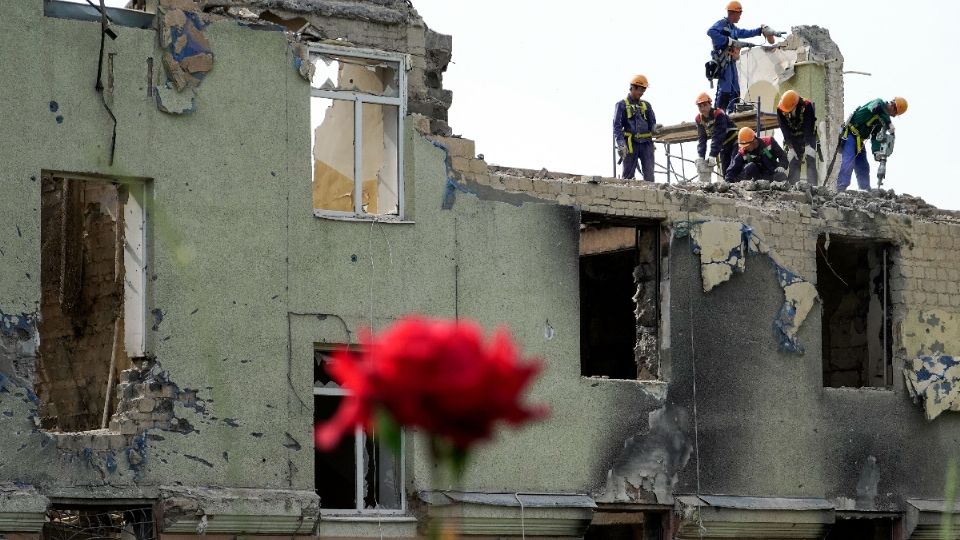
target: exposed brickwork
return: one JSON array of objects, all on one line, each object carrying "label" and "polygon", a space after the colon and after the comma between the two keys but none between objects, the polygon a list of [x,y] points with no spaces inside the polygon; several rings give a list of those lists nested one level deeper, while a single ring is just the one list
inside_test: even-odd
[{"label": "exposed brickwork", "polygon": [[960,213],[935,208],[919,198],[882,190],[835,193],[825,188],[760,181],[735,184],[701,184],[669,185],[540,171],[491,167],[473,155],[473,142],[465,139],[433,138],[449,149],[450,177],[466,186],[479,185],[507,192],[521,193],[548,202],[578,207],[581,211],[616,216],[662,220],[668,222],[695,220],[730,220],[747,224],[772,251],[777,262],[815,284],[817,280],[816,248],[819,234],[826,233],[886,240],[893,244],[889,296],[894,323],[894,352],[903,358],[901,322],[908,310],[934,310],[956,311],[960,306]]},{"label": "exposed brickwork", "polygon": [[123,349],[123,282],[116,277],[123,274],[123,257],[117,257],[118,227],[122,232],[122,219],[116,185],[105,183],[44,177],[42,189],[42,236],[41,271],[42,293],[40,333],[40,354],[36,366],[36,392],[42,403],[41,409],[42,427],[66,432],[101,428],[115,329],[121,334],[116,338],[118,359],[115,376],[130,364]]}]

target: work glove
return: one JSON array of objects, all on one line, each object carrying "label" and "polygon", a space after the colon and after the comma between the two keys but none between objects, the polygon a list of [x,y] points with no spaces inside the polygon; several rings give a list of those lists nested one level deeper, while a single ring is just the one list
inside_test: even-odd
[{"label": "work glove", "polygon": [[661,131],[663,127],[663,124],[657,123],[653,128],[651,132],[653,136],[658,136]]},{"label": "work glove", "polygon": [[793,161],[797,158],[797,154],[792,146],[789,146],[787,150],[787,158],[788,162],[792,162]]},{"label": "work glove", "polygon": [[816,150],[814,146],[807,146],[805,150],[805,155],[810,158],[817,159],[817,155]]},{"label": "work glove", "polygon": [[621,145],[617,147],[617,153],[622,160],[625,156],[626,152],[626,147]]},{"label": "work glove", "polygon": [[774,171],[774,173],[780,175],[778,174],[786,175],[787,173],[786,169],[782,167],[777,167]]},{"label": "work glove", "polygon": [[761,28],[761,33],[766,39],[769,44],[773,44],[775,40],[774,37],[775,33],[772,28],[764,24]]}]

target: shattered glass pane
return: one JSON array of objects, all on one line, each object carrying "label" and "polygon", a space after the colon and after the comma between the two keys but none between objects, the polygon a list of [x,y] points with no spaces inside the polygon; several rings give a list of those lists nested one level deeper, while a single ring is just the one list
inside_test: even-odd
[{"label": "shattered glass pane", "polygon": [[311,83],[314,88],[325,90],[331,90],[354,91],[369,94],[388,97],[399,97],[399,63],[395,62],[346,56],[314,53],[310,55],[314,68],[314,73]]},{"label": "shattered glass pane", "polygon": [[362,208],[365,213],[383,215],[399,215],[399,106],[363,103],[363,134],[361,179],[363,183],[362,198]]},{"label": "shattered glass pane", "polygon": [[[355,447],[357,434],[348,434],[343,437],[335,448],[327,452],[315,448],[315,488],[320,497],[322,509],[354,509],[358,506],[355,499],[356,485],[356,454]],[[314,396],[314,425],[331,419],[343,400],[342,396],[324,396]]]},{"label": "shattered glass pane", "polygon": [[354,212],[354,165],[355,161],[354,148],[355,135],[354,102],[350,101],[311,97],[311,145],[313,161],[313,205],[314,209]]},{"label": "shattered glass pane", "polygon": [[374,432],[366,437],[364,448],[364,509],[401,509],[400,462],[387,443]]}]

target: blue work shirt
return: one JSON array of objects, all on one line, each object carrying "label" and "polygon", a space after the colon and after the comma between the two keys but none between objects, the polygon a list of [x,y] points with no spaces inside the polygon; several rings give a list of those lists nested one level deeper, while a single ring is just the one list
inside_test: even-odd
[{"label": "blue work shirt", "polygon": [[708,29],[707,34],[711,39],[714,53],[725,51],[729,42],[728,38],[732,38],[736,40],[760,36],[763,28],[759,27],[751,30],[741,29],[732,23],[727,18],[723,18],[716,22]]},{"label": "blue work shirt", "polygon": [[[617,101],[613,123],[613,132],[617,146],[625,146],[626,142],[624,136],[624,132],[636,134],[647,134],[651,132],[656,123],[656,119],[651,104],[644,100],[634,100],[628,96],[626,100],[629,102],[633,112],[628,119],[627,114],[626,105],[624,100]],[[644,142],[652,141],[650,138],[640,140]]]}]

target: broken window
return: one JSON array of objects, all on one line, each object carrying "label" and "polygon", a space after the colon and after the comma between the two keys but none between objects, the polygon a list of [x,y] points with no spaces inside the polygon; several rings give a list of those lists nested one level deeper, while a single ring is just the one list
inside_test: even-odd
[{"label": "broken window", "polygon": [[[359,427],[351,436],[342,438],[338,446],[329,452],[315,450],[315,484],[322,510],[338,513],[350,512],[401,513],[406,507],[403,492],[403,446],[402,439],[400,455],[395,455],[388,442],[379,436],[378,432],[366,433]],[[315,347],[314,386],[314,424],[330,420],[349,391],[342,388],[331,378],[326,369],[332,352],[342,346],[323,345]]]},{"label": "broken window", "polygon": [[313,168],[312,187],[314,214],[326,216],[398,218],[402,216],[402,119],[405,113],[405,77],[403,56],[373,51],[348,50],[318,46],[312,50],[310,58],[313,68],[311,99],[311,148]]},{"label": "broken window", "polygon": [[657,379],[660,375],[659,341],[661,257],[665,251],[660,224],[621,226],[585,222],[581,227],[580,243],[580,331],[581,375],[617,379]]},{"label": "broken window", "polygon": [[128,506],[76,505],[54,505],[51,509],[47,510],[41,537],[47,540],[70,540],[81,539],[154,540],[158,537],[152,511],[149,506],[135,505]]},{"label": "broken window", "polygon": [[822,304],[822,339],[823,383],[825,387],[888,387],[892,385],[891,343],[891,324],[888,281],[891,266],[890,243],[875,240],[823,234],[819,237],[817,245],[817,288]]},{"label": "broken window", "polygon": [[145,185],[141,182],[121,183],[104,180],[45,173],[42,177],[41,225],[41,310],[39,359],[36,364],[36,391],[42,403],[40,413],[42,428],[56,431],[83,431],[104,428],[117,403],[115,384],[121,371],[132,367],[131,358],[144,356],[145,316],[145,218],[144,207]]},{"label": "broken window", "polygon": [[664,526],[667,521],[667,517],[663,512],[643,511],[619,512],[596,511],[591,524],[584,534],[584,540],[660,540],[664,537]]}]

